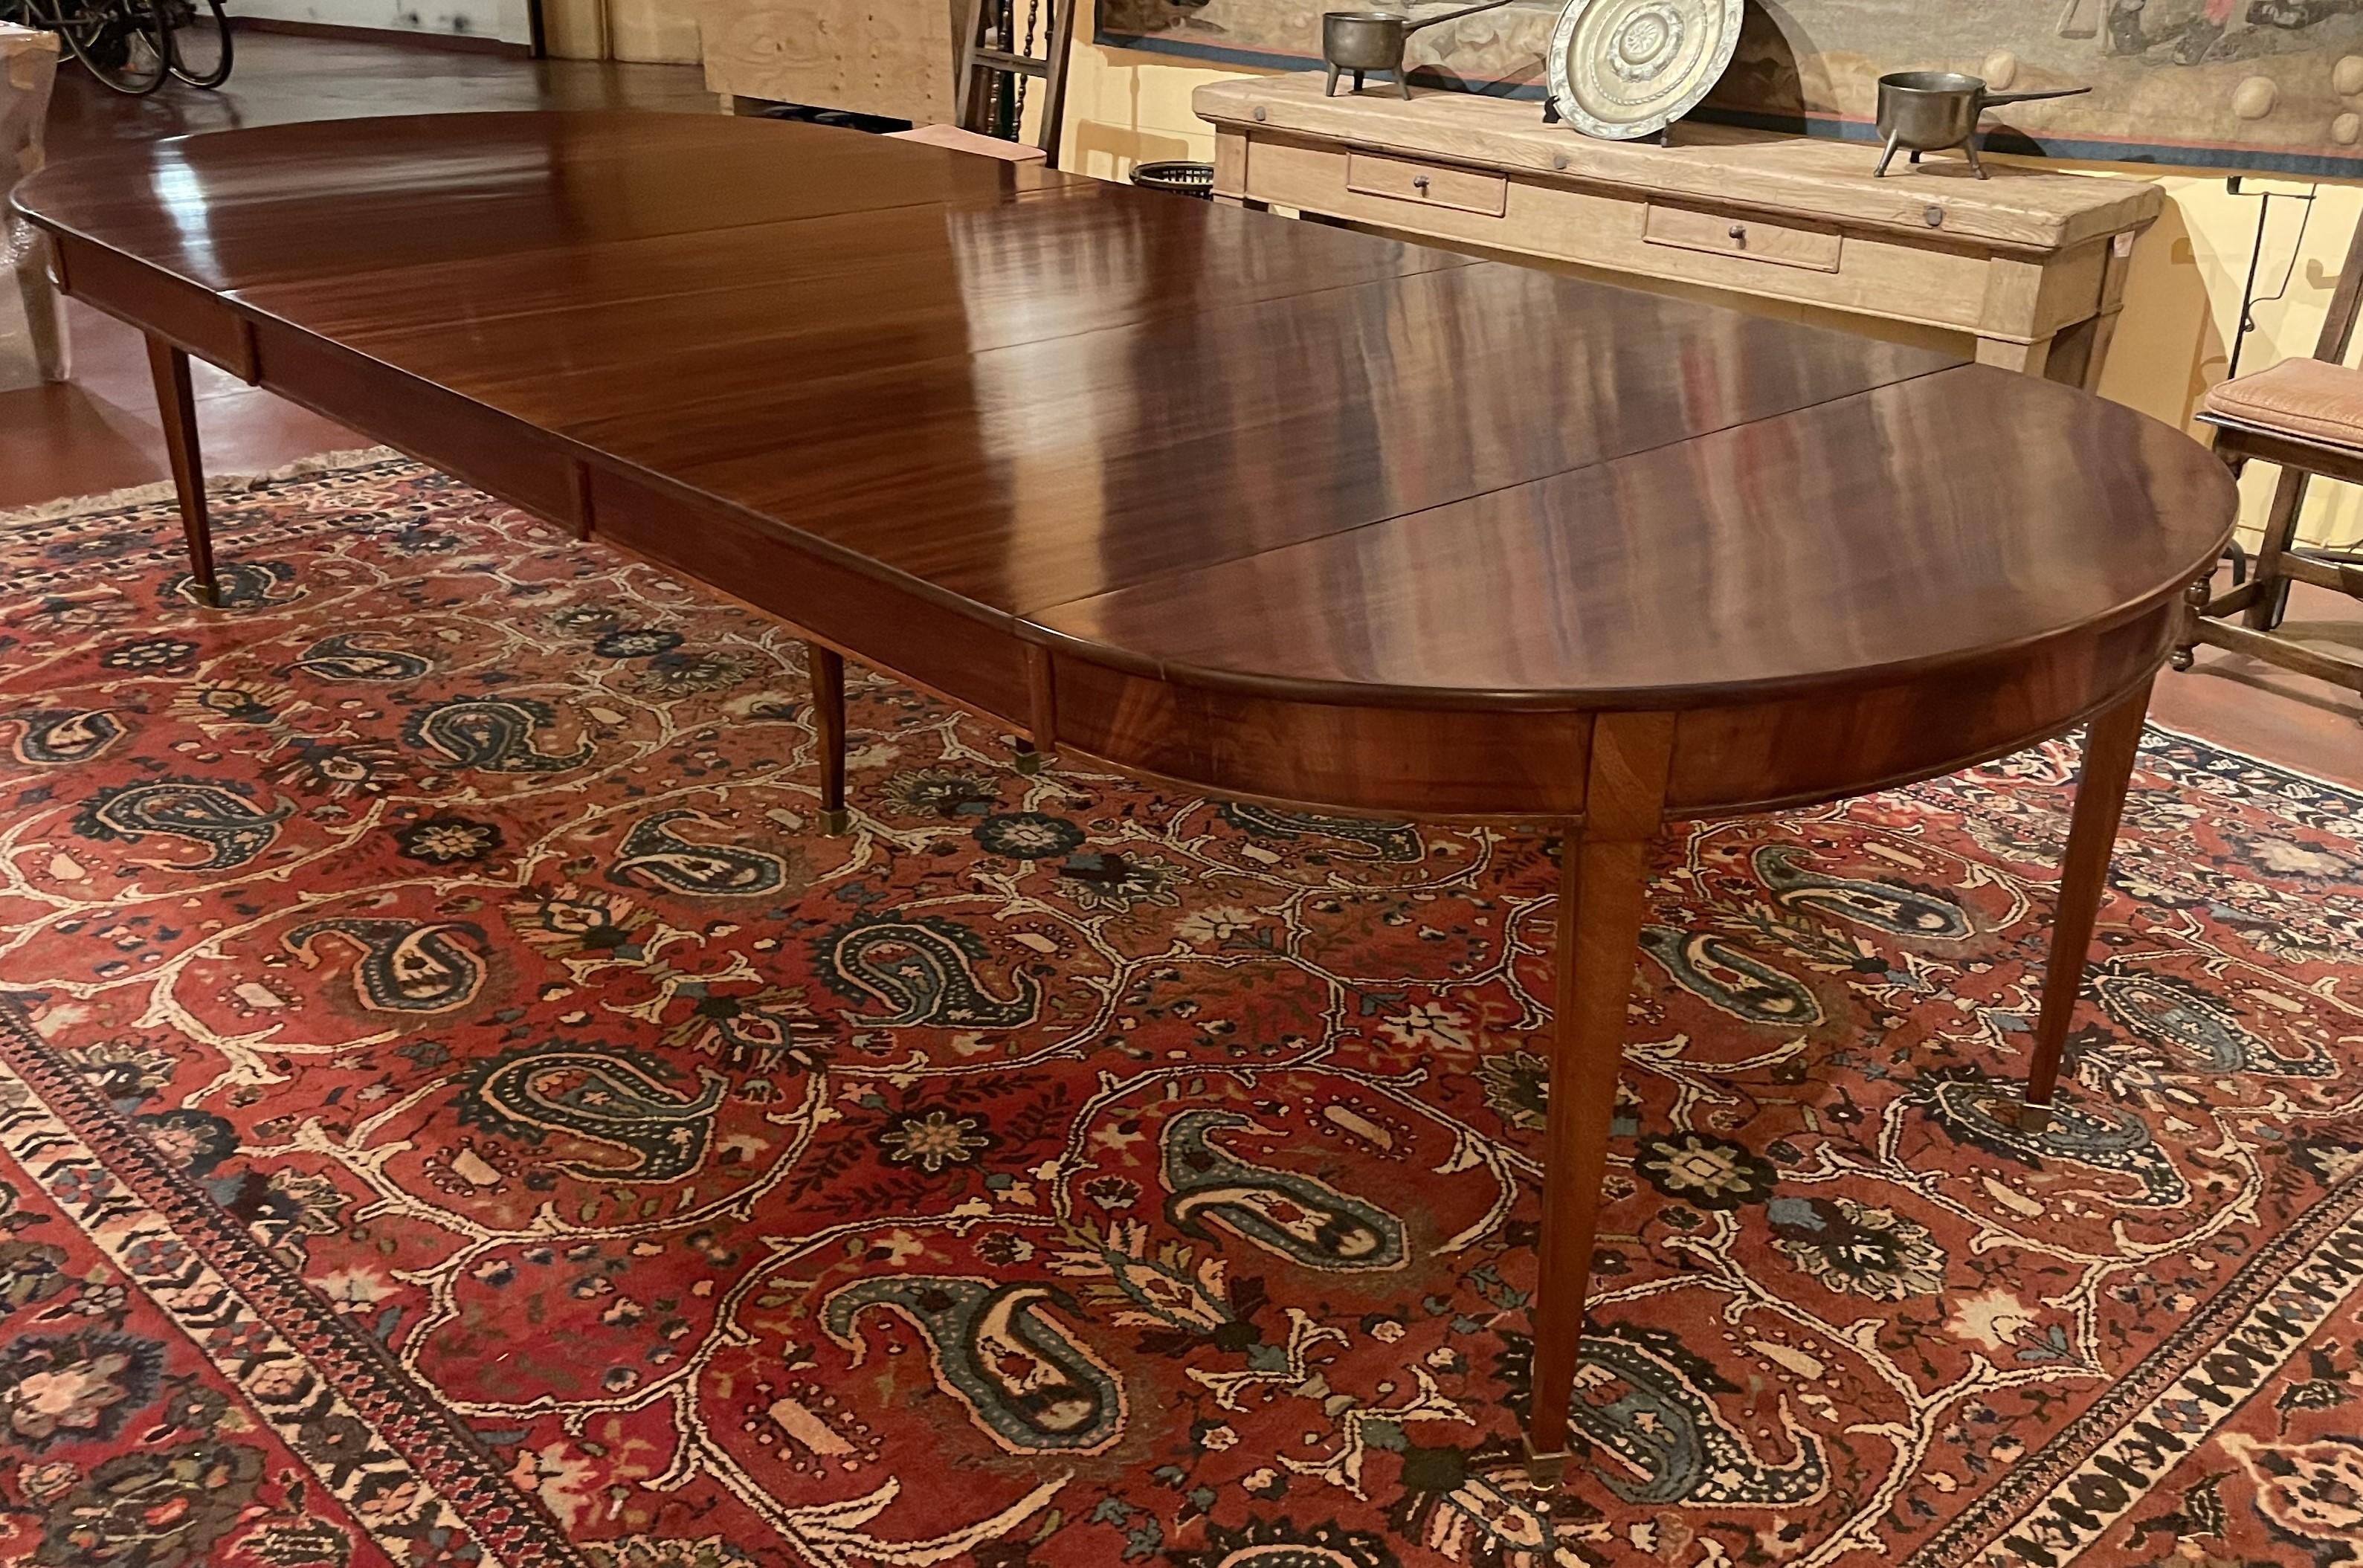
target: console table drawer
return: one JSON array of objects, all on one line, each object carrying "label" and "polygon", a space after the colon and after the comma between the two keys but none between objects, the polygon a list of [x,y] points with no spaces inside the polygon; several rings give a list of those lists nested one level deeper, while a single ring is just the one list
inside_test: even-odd
[{"label": "console table drawer", "polygon": [[1345,185],[1351,192],[1430,205],[1496,217],[1505,213],[1507,181],[1503,175],[1398,159],[1358,150],[1348,153]]},{"label": "console table drawer", "polygon": [[1643,232],[1644,243],[1744,258],[1762,262],[1825,272],[1839,271],[1842,239],[1836,231],[1795,228],[1724,214],[1652,205],[1647,208]]},{"label": "console table drawer", "polygon": [[[1441,239],[1616,272],[1847,310],[1859,310],[1971,333],[1986,328],[1994,278],[1987,259],[1971,250],[1764,220],[1753,211],[1714,212],[1650,202],[1614,189],[1563,183],[1524,172],[1506,175],[1502,207],[1483,210],[1355,188],[1356,171],[1371,162],[1391,162],[1431,177],[1449,167],[1375,156],[1282,134],[1248,141],[1239,195],[1404,235]],[[2100,295],[2099,246],[2088,246],[2050,268],[2041,293],[2058,301]],[[1734,225],[1746,228],[1745,246],[1728,236]]]}]

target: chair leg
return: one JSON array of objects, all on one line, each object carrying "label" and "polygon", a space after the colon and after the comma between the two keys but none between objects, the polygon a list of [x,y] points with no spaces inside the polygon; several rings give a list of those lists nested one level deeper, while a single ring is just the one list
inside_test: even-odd
[{"label": "chair leg", "polygon": [[2020,1121],[2023,1130],[2038,1134],[2047,1129],[2067,1034],[2083,984],[2090,948],[2130,779],[2138,751],[2150,695],[2149,681],[2093,719],[2089,727],[2056,910],[2035,1043]]},{"label": "chair leg", "polygon": [[836,652],[815,643],[805,644],[821,773],[821,801],[820,824],[824,832],[832,836],[846,833],[850,822],[845,804],[846,718],[842,657]]},{"label": "chair leg", "polygon": [[2255,562],[2255,578],[2258,584],[2258,595],[2244,614],[2245,625],[2258,631],[2277,628],[2285,616],[2290,582],[2280,574],[2280,561],[2292,542],[2311,476],[2303,470],[2285,466],[2281,471],[2264,528],[2264,534]]},{"label": "chair leg", "polygon": [[[2169,665],[2178,672],[2187,672],[2194,666],[2196,648],[2200,640],[2200,630],[2205,609],[2212,598],[2215,568],[2212,563],[2206,573],[2193,581],[2185,590],[2183,597],[2184,610],[2177,640],[2169,655]],[[2235,585],[2239,582],[2235,568]]]}]

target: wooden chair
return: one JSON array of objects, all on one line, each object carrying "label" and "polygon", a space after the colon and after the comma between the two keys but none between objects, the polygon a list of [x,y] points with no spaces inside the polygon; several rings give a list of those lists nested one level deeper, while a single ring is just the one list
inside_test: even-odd
[{"label": "wooden chair", "polygon": [[2294,536],[2309,484],[2315,475],[2363,485],[2363,371],[2343,365],[2363,304],[2363,225],[2349,248],[2315,351],[2218,384],[2208,392],[2199,418],[2215,428],[2214,450],[2236,475],[2251,459],[2276,464],[2281,471],[2250,579],[2212,598],[2205,581],[2193,585],[2184,642],[2173,657],[2176,668],[2188,669],[2199,643],[2229,649],[2363,694],[2363,661],[2299,642],[2280,631],[2291,582],[2308,583],[2363,598],[2363,554],[2351,550],[2317,550],[2300,547]]}]

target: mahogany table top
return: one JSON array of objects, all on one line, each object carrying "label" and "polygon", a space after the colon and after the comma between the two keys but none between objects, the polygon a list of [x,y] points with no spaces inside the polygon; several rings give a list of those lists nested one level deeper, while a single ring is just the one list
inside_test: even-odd
[{"label": "mahogany table top", "polygon": [[[1336,709],[1470,717],[1645,708],[1733,712],[1784,703],[1930,700],[2033,679],[2042,689],[1960,741],[1975,751],[2088,713],[2165,643],[2148,631],[2227,537],[2234,495],[2223,467],[2183,434],[2076,390],[1830,331],[882,138],[724,117],[535,112],[291,125],[170,139],[57,165],[22,186],[17,203],[58,237],[68,287],[187,348],[549,516],[706,579],[869,661],[1143,771],[1297,799],[1465,811],[1567,809],[1549,746],[1502,773],[1514,788],[1315,792],[1321,780],[1218,763],[1226,748],[1369,744],[1380,732]],[[1844,792],[1803,755],[1782,778],[1696,795],[1720,808]],[[1195,716],[1227,731],[1192,755],[1116,740]],[[1400,744],[1445,751],[1512,734],[1413,717]],[[1935,772],[1945,738],[1929,733],[1870,773]],[[1780,718],[1757,749],[1823,745]]]}]

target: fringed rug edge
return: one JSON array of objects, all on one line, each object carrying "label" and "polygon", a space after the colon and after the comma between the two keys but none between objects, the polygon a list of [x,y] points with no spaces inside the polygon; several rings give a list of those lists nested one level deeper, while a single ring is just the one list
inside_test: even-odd
[{"label": "fringed rug edge", "polygon": [[[207,495],[236,495],[275,483],[315,477],[404,458],[404,454],[387,446],[325,451],[259,473],[208,476]],[[105,492],[67,496],[0,511],[0,528],[62,520],[111,510],[172,500],[177,495],[173,483],[168,480]]]}]

